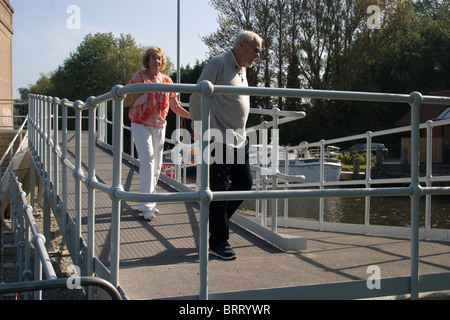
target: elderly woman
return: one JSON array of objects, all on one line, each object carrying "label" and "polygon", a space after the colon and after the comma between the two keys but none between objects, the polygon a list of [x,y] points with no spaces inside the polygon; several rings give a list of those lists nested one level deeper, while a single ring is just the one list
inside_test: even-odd
[{"label": "elderly woman", "polygon": [[[176,114],[184,118],[189,118],[191,114],[178,104],[177,93],[156,92],[141,93],[127,95],[123,103],[125,107],[131,106],[129,112],[129,116],[131,120],[131,125],[136,147],[140,161],[139,180],[140,184],[140,192],[145,193],[155,193],[157,184],[161,170],[163,150],[166,127],[166,118],[170,108]],[[142,62],[144,69],[135,73],[128,84],[139,83],[173,83],[170,77],[160,72],[166,67],[166,59],[164,50],[157,47],[150,47],[145,53],[142,58]],[[159,211],[156,207],[156,203],[147,203],[141,202],[138,209],[143,213],[144,220],[152,220]]]}]

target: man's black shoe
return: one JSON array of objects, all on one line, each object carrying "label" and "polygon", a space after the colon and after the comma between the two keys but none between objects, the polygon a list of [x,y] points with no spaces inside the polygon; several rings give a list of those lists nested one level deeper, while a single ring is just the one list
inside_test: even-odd
[{"label": "man's black shoe", "polygon": [[215,256],[225,260],[233,260],[237,257],[235,252],[231,247],[228,242],[225,242],[220,244],[220,245],[213,249],[210,249],[210,253]]}]

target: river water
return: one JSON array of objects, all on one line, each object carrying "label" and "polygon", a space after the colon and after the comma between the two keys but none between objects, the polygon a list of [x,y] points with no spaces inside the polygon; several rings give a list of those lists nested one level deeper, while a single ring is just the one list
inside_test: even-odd
[{"label": "river water", "polygon": [[[399,226],[410,226],[410,197],[406,196],[390,197],[370,197],[370,225],[376,225]],[[365,197],[326,197],[324,200],[324,221],[329,222],[364,224],[365,210]],[[319,221],[319,198],[302,198],[300,199],[289,199],[288,204],[288,216],[308,220]],[[432,201],[431,212],[431,219],[430,224],[431,228],[446,229],[450,229],[450,196],[437,195],[431,197]],[[422,196],[420,200],[419,227],[425,227],[425,202],[426,196]],[[248,210],[254,212],[256,200],[245,200],[239,209]],[[278,199],[278,216],[282,217],[284,214],[284,199]],[[271,199],[268,202],[268,214],[271,215]],[[188,176],[189,183],[193,183],[196,178]]]},{"label": "river water", "polygon": [[[404,226],[410,226],[410,197],[370,197],[370,224],[375,225]],[[364,224],[365,208],[365,197],[328,197],[324,199],[324,221],[329,222],[334,222]],[[301,199],[289,199],[288,206],[288,211],[289,217],[293,217],[318,221],[319,219],[319,198],[303,198]],[[431,228],[450,229],[450,196],[432,196],[431,219]],[[421,197],[420,202],[420,210],[419,219],[420,227],[425,227],[425,197]],[[245,201],[240,208],[255,211],[255,201]],[[284,212],[284,203],[283,199],[278,199],[278,216],[283,216]],[[269,216],[271,212],[270,207],[271,201],[269,199]]]}]

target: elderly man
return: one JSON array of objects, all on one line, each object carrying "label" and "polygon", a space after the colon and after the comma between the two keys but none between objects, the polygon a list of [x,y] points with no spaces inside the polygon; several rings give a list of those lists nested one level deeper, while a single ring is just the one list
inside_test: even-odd
[{"label": "elderly man", "polygon": [[[245,129],[250,107],[249,96],[241,95],[215,95],[211,97],[210,112],[210,128],[214,130],[214,148],[211,148],[210,181],[210,187],[212,191],[237,191],[250,190],[252,186],[252,178],[249,163],[247,138]],[[260,56],[262,45],[262,37],[251,31],[243,31],[237,36],[232,49],[210,60],[203,70],[198,82],[208,80],[214,85],[226,85],[247,87],[246,68],[250,68]],[[231,260],[236,259],[236,254],[229,243],[229,219],[243,201],[213,201],[210,205],[210,213],[209,217],[210,235],[209,241],[210,253],[222,259]],[[190,99],[190,112],[193,123],[201,120],[201,103],[199,94],[193,94]],[[218,131],[222,136],[217,138]]]}]

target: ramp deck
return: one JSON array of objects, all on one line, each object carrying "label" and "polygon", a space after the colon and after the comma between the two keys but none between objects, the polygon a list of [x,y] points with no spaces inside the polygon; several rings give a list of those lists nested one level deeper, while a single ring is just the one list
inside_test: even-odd
[{"label": "ramp deck", "polygon": [[[382,278],[410,275],[410,239],[314,231],[290,228],[280,228],[280,232],[287,234],[306,236],[308,240],[307,249],[292,253],[284,252],[237,225],[232,223],[230,242],[237,252],[238,258],[233,261],[223,261],[210,257],[208,276],[209,293],[292,286],[355,280],[369,279],[368,266],[379,265]],[[122,202],[120,265],[120,284],[129,299],[151,299],[181,296],[194,296],[199,294],[199,265],[198,261],[199,235],[199,215],[198,204],[194,202],[180,203],[162,203],[158,205],[160,212],[153,221],[147,222],[138,213],[138,203]],[[109,266],[111,201],[107,193],[96,191],[96,255],[107,266]],[[420,241],[420,274],[450,272],[450,244],[446,242]],[[98,146],[96,153],[96,174],[99,181],[110,185],[112,181],[112,156],[110,152]],[[131,191],[138,191],[138,167],[124,161],[123,170],[123,189]],[[158,184],[157,192],[178,192],[160,180]],[[87,211],[87,188],[83,185],[83,197],[82,210],[85,215]],[[83,161],[83,170],[87,171],[87,140],[83,145],[86,161]],[[73,184],[68,183],[69,193],[74,194]],[[74,205],[68,201],[69,212],[73,211]],[[83,217],[84,228],[82,232],[86,232],[86,217]]]}]

